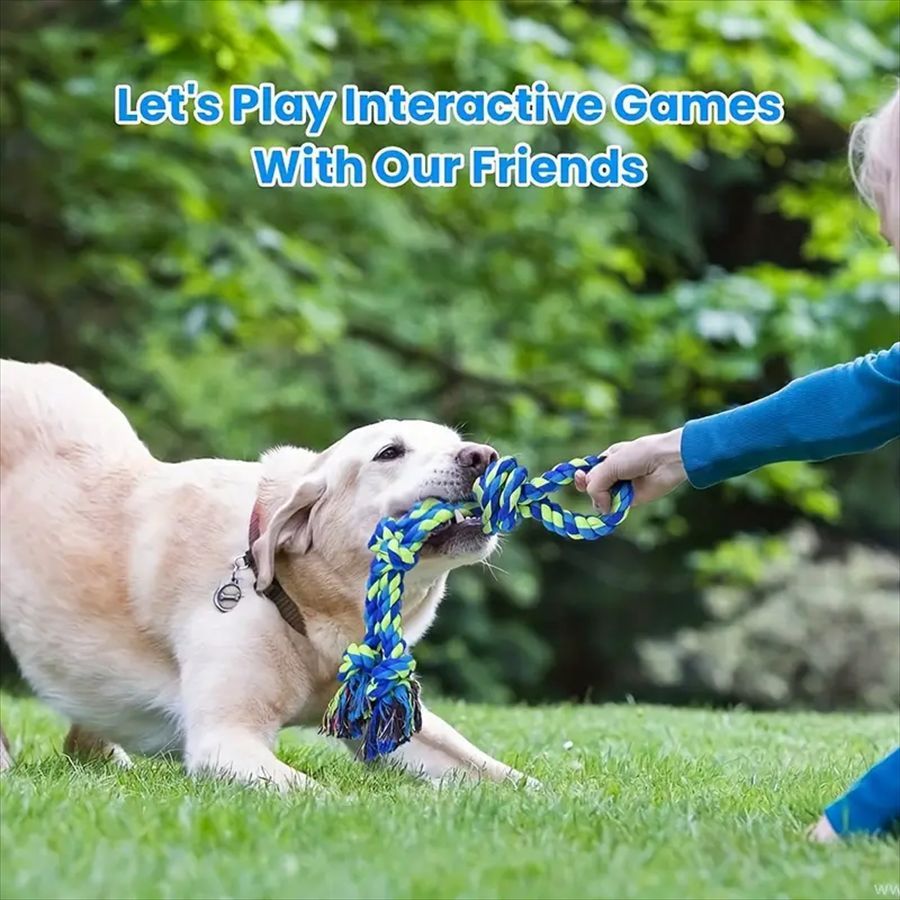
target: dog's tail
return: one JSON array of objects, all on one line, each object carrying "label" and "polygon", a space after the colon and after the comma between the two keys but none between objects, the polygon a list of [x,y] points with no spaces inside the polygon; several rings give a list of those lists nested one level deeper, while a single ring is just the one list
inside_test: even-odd
[{"label": "dog's tail", "polygon": [[83,458],[110,460],[123,458],[146,460],[151,458],[149,453],[122,412],[99,390],[70,370],[50,363],[26,363],[5,359],[0,361],[0,470],[5,478],[21,461],[32,461],[42,453],[73,464]]}]

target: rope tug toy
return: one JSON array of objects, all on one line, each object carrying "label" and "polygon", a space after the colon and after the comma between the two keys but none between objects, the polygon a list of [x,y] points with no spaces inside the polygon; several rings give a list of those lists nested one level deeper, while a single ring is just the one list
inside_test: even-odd
[{"label": "rope tug toy", "polygon": [[602,461],[603,456],[589,456],[564,462],[534,479],[510,456],[491,463],[473,487],[473,499],[448,503],[434,498],[421,501],[399,518],[382,518],[367,545],[374,554],[367,583],[364,613],[366,633],[362,642],[348,646],[338,672],[339,689],[328,706],[320,731],[339,738],[361,739],[364,758],[369,761],[396,749],[422,727],[418,682],[413,676],[416,664],[403,637],[401,615],[405,573],[417,564],[419,553],[431,533],[460,514],[480,518],[486,535],[510,533],[524,519],[535,519],[551,532],[575,540],[595,540],[612,532],[626,517],[634,496],[631,482],[620,482],[613,487],[611,513],[602,516],[575,514],[546,498],[574,480],[575,472],[588,471]]}]

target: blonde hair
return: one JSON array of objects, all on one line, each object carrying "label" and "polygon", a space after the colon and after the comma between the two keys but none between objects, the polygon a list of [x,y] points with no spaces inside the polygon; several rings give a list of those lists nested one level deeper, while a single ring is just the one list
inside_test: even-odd
[{"label": "blonde hair", "polygon": [[880,214],[882,233],[900,253],[900,89],[877,113],[858,122],[852,130],[849,145],[849,160],[852,177],[861,196]]}]

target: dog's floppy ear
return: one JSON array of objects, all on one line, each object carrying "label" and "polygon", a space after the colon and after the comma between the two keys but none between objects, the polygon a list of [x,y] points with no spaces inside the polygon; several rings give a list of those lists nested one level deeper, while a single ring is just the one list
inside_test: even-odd
[{"label": "dog's floppy ear", "polygon": [[262,496],[257,502],[257,508],[254,514],[259,516],[260,535],[251,548],[257,567],[257,590],[263,590],[269,586],[274,578],[275,556],[278,550],[288,547],[295,552],[302,553],[308,551],[311,541],[309,518],[312,507],[325,493],[325,478],[316,472],[304,475],[289,491],[288,498],[279,504],[277,500],[273,503],[274,511],[266,511]]}]

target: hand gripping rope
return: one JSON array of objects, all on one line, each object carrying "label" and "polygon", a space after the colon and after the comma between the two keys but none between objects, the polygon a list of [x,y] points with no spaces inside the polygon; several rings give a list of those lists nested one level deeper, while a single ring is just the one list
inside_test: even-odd
[{"label": "hand gripping rope", "polygon": [[576,471],[587,472],[603,460],[602,456],[590,456],[561,463],[539,477],[529,478],[527,470],[509,456],[491,463],[474,485],[471,500],[447,502],[432,498],[420,501],[401,517],[381,519],[368,544],[374,555],[367,582],[364,615],[366,633],[362,642],[348,646],[337,675],[340,687],[327,708],[321,728],[322,733],[341,738],[361,739],[364,758],[370,760],[394,750],[422,727],[418,683],[413,676],[416,664],[403,636],[401,614],[405,573],[416,565],[420,551],[434,529],[454,519],[457,513],[481,519],[485,535],[510,533],[523,519],[535,519],[551,532],[575,540],[595,540],[612,532],[626,517],[634,496],[631,482],[620,482],[613,487],[611,513],[600,516],[574,513],[549,500],[548,496],[573,481]]}]

